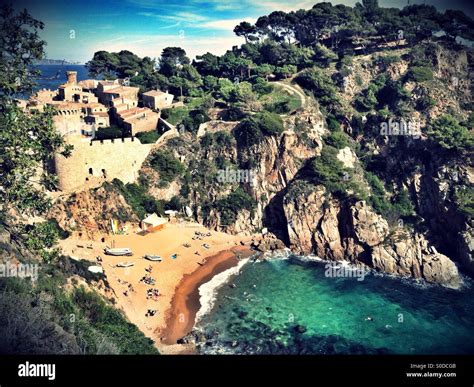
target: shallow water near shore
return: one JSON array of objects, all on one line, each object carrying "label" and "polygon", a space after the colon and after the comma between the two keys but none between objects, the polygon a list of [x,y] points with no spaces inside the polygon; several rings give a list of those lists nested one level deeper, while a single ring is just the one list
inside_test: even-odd
[{"label": "shallow water near shore", "polygon": [[198,321],[196,328],[205,332],[208,339],[207,345],[198,346],[201,353],[342,354],[459,354],[474,353],[474,302],[474,290],[470,280],[462,290],[456,291],[432,285],[419,285],[415,281],[396,278],[389,276],[368,274],[362,282],[354,278],[329,278],[325,276],[325,264],[321,262],[309,262],[293,257],[250,262],[241,268],[239,275],[231,277],[228,283],[219,287],[214,296],[213,308]]}]

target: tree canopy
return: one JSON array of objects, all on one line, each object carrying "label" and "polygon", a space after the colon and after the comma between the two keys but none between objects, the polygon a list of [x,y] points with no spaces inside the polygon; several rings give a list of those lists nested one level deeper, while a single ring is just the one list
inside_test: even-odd
[{"label": "tree canopy", "polygon": [[34,84],[34,78],[37,74],[30,69],[34,60],[43,58],[45,42],[39,39],[37,31],[43,28],[43,24],[33,18],[25,11],[16,15],[11,7],[5,6],[0,13],[0,23],[1,27],[0,46],[1,57],[0,64],[0,130],[0,217],[4,216],[7,210],[14,208],[26,214],[30,213],[35,214],[43,212],[47,209],[49,202],[44,192],[44,188],[52,188],[56,181],[55,176],[48,173],[47,169],[42,167],[48,163],[56,152],[61,152],[65,155],[69,154],[71,148],[66,146],[60,134],[54,129],[52,118],[54,111],[48,107],[44,113],[26,113],[17,105],[15,96],[21,93],[30,93]]}]

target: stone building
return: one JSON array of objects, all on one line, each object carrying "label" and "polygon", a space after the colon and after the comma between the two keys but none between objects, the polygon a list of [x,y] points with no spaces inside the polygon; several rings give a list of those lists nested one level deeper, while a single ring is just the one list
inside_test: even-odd
[{"label": "stone building", "polygon": [[120,111],[117,114],[119,125],[123,127],[126,131],[132,135],[141,132],[156,130],[158,126],[158,123],[160,118],[160,114],[150,109],[146,108],[135,107],[130,109]]},{"label": "stone building", "polygon": [[58,91],[58,96],[61,101],[77,102],[88,103],[94,103],[98,102],[98,98],[91,92],[83,90],[82,86],[77,83],[77,72],[73,71],[67,71],[67,82],[59,86]]},{"label": "stone building", "polygon": [[96,93],[99,81],[98,80],[90,79],[86,79],[88,80],[83,80],[78,82],[78,85],[81,86],[83,91],[91,92],[92,93]]},{"label": "stone building", "polygon": [[112,100],[112,104],[111,111],[112,111],[114,115],[118,115],[120,112],[134,108],[138,106],[138,101],[124,98],[114,98],[116,99]]},{"label": "stone building", "polygon": [[107,106],[112,106],[112,101],[118,98],[138,101],[138,93],[139,89],[138,87],[134,87],[118,85],[109,88],[110,85],[102,85],[102,92],[101,87],[102,82],[99,82],[98,93],[100,102]]},{"label": "stone building", "polygon": [[151,109],[160,110],[169,107],[173,104],[174,95],[168,93],[167,91],[165,92],[158,90],[152,90],[142,94],[143,105]]},{"label": "stone building", "polygon": [[90,104],[87,104],[83,106],[85,110],[85,114],[84,121],[88,124],[95,125],[95,128],[106,127],[110,126],[110,122],[109,118],[108,109],[103,105],[99,103],[94,103]]}]

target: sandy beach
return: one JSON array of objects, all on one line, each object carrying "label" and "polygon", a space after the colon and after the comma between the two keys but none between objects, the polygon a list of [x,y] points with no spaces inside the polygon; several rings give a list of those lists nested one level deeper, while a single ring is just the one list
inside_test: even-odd
[{"label": "sandy beach", "polygon": [[[153,233],[142,234],[138,228],[131,229],[124,235],[96,235],[92,241],[83,236],[73,235],[60,243],[64,253],[76,259],[85,259],[97,264],[97,256],[102,260],[101,265],[116,301],[116,306],[124,311],[127,316],[146,336],[151,338],[162,353],[192,353],[192,349],[181,345],[176,345],[176,341],[190,331],[194,324],[194,318],[199,308],[199,298],[198,289],[200,285],[208,281],[215,275],[238,264],[238,256],[248,256],[251,252],[248,247],[241,244],[249,242],[251,237],[234,236],[220,232],[210,231],[198,223],[185,222],[181,223],[168,223],[164,229]],[[104,255],[104,247],[127,247],[132,249],[133,257]],[[162,257],[162,262],[152,262],[142,258],[146,254],[154,254]],[[147,290],[157,289],[160,295],[152,299],[147,297]],[[132,267],[120,268],[115,265],[126,262],[134,263]],[[141,280],[146,276],[153,278],[155,284],[147,284]],[[211,235],[196,239],[195,232]],[[157,311],[153,316],[146,316],[149,310]],[[186,242],[191,246],[185,247]]]},{"label": "sandy beach", "polygon": [[166,327],[163,335],[162,342],[168,345],[175,344],[178,339],[190,332],[194,324],[196,315],[201,306],[200,302],[199,287],[203,284],[209,281],[216,275],[228,269],[237,265],[239,260],[247,257],[255,253],[244,246],[236,246],[230,250],[226,250],[207,258],[205,264],[190,274],[185,275],[177,287],[173,298],[171,307],[168,312]]}]

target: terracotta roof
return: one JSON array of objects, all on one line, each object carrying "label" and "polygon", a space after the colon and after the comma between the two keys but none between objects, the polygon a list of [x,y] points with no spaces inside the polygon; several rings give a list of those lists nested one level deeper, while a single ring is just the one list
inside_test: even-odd
[{"label": "terracotta roof", "polygon": [[106,90],[103,93],[117,94],[121,92],[130,91],[138,92],[139,88],[137,87],[119,86],[113,88],[112,89]]},{"label": "terracotta roof", "polygon": [[118,85],[117,81],[105,80],[100,80],[99,83],[103,85],[112,85],[116,84]]},{"label": "terracotta roof", "polygon": [[167,93],[166,93],[160,90],[150,90],[150,91],[143,93],[143,95],[148,96],[157,96],[165,94],[169,94]]},{"label": "terracotta roof", "polygon": [[119,116],[124,119],[135,115],[138,114],[146,112],[148,109],[136,107],[135,108],[129,109],[123,111],[118,113]]},{"label": "terracotta roof", "polygon": [[97,80],[92,79],[88,79],[86,80],[82,80],[78,82],[78,85],[82,86],[84,88],[89,88],[87,89],[95,88],[97,85]]},{"label": "terracotta roof", "polygon": [[106,106],[98,102],[89,102],[91,103],[87,103],[86,106],[91,107],[105,107],[106,109]]}]

